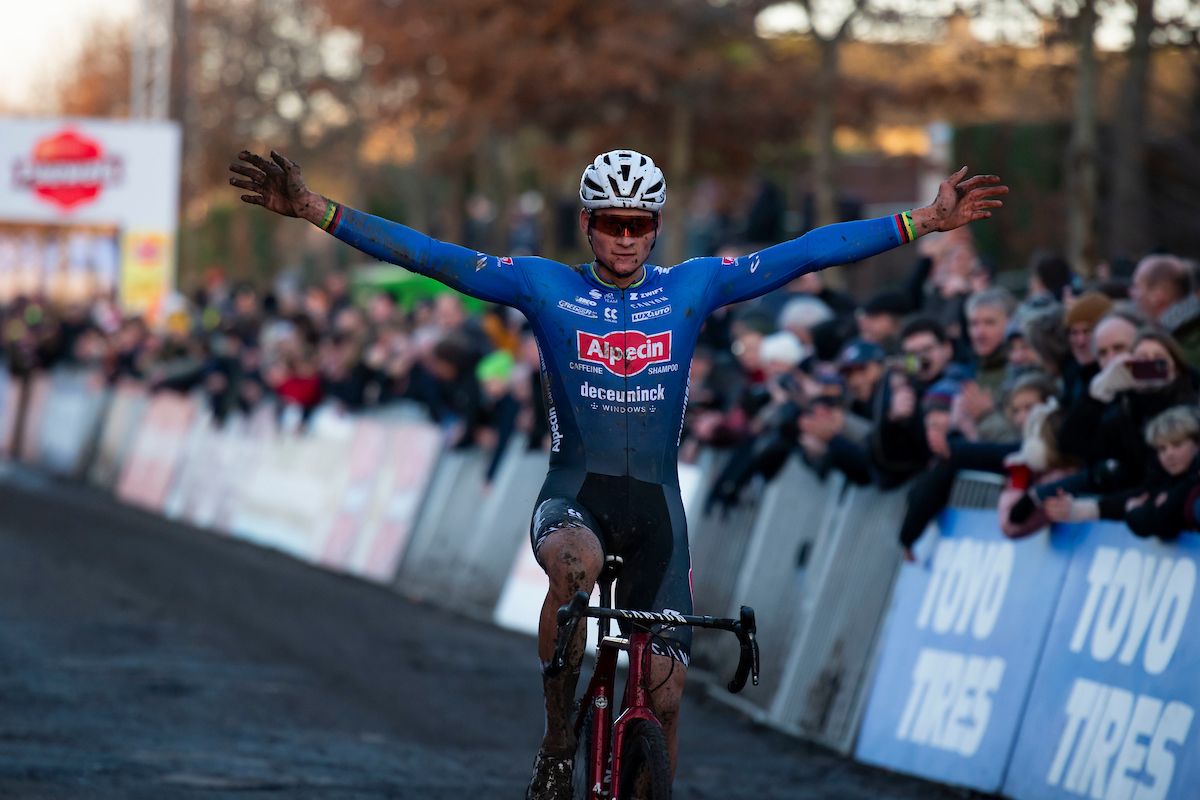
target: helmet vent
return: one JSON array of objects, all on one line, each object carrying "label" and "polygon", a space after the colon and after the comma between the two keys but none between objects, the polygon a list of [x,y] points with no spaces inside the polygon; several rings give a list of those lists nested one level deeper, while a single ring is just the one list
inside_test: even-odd
[{"label": "helmet vent", "polygon": [[666,182],[661,171],[649,157],[632,150],[616,150],[598,155],[593,163],[585,170],[580,183],[580,200],[589,211],[604,208],[626,208],[641,209],[657,213],[661,210],[666,198]]}]

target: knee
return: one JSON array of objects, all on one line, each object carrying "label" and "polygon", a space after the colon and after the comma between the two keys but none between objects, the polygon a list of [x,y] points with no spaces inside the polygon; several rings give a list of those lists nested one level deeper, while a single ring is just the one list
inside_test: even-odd
[{"label": "knee", "polygon": [[665,668],[656,666],[653,671],[652,678],[658,686],[653,695],[653,699],[656,713],[664,727],[671,728],[677,720],[686,680],[686,669],[676,662],[674,671],[670,672]]},{"label": "knee", "polygon": [[598,577],[603,563],[603,552],[595,535],[585,529],[574,528],[557,531],[548,538],[539,549],[539,559],[549,578],[551,593],[565,600],[578,591],[590,592]]}]

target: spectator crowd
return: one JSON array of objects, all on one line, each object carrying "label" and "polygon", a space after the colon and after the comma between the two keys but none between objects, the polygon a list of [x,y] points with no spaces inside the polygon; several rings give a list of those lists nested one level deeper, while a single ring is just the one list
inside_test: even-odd
[{"label": "spectator crowd", "polygon": [[[1127,277],[1103,267],[1091,282],[1085,282],[1055,253],[1034,254],[1021,302],[997,282],[965,229],[919,240],[919,259],[903,282],[861,303],[824,285],[820,273],[808,274],[761,298],[719,310],[705,324],[690,369],[690,389],[680,456],[689,462],[706,446],[730,451],[707,499],[708,512],[737,505],[757,475],[771,481],[794,454],[821,477],[837,469],[853,482],[908,493],[900,537],[906,553],[947,502],[958,471],[977,470],[1007,476],[997,511],[1006,535],[1025,536],[1052,522],[1123,519],[1135,534],[1169,539],[1196,527],[1200,488],[1200,281],[1196,264],[1164,253],[1145,257]],[[435,295],[402,309],[386,291],[371,291],[352,302],[347,276],[335,272],[303,290],[263,292],[249,284],[229,286],[215,270],[192,298],[174,297],[153,329],[138,317],[122,317],[109,300],[52,308],[31,298],[0,308],[0,323],[9,370],[18,375],[62,365],[100,369],[112,382],[131,378],[163,391],[203,392],[217,423],[268,402],[306,417],[323,404],[352,413],[402,403],[417,404],[442,427],[452,447],[476,446],[493,451],[492,473],[511,439],[522,436],[530,448],[547,447],[548,433],[536,344],[522,315],[499,305],[470,315],[455,293]]]}]

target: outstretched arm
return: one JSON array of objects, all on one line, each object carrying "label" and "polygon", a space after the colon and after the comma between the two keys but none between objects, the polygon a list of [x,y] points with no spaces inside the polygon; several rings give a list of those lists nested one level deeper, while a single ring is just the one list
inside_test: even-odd
[{"label": "outstretched arm", "polygon": [[1001,207],[1003,202],[995,198],[1008,192],[995,175],[978,175],[963,181],[968,167],[964,167],[941,184],[935,202],[929,206],[889,217],[830,225],[815,229],[801,237],[734,260],[727,260],[718,267],[711,286],[712,307],[745,300],[763,294],[787,283],[803,274],[835,265],[854,262],[909,242],[926,233],[954,230],[972,221],[990,217],[993,209]]},{"label": "outstretched arm", "polygon": [[343,206],[308,189],[296,164],[272,150],[270,160],[243,150],[237,157],[246,164],[231,164],[229,169],[241,177],[230,177],[231,185],[252,192],[241,197],[244,202],[256,204],[282,215],[303,218],[367,254],[433,278],[463,293],[492,302],[514,305],[523,293],[520,271],[511,259],[501,259],[435,240],[405,226]]}]

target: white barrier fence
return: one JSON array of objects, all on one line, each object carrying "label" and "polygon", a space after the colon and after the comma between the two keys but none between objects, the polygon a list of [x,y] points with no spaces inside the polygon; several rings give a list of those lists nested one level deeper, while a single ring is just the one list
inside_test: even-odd
[{"label": "white barrier fence", "polygon": [[[394,586],[400,593],[515,629],[534,633],[548,582],[528,548],[528,522],[548,464],[547,455],[511,441],[491,485],[484,483],[490,454],[469,450],[443,450],[442,432],[407,409],[350,417],[319,410],[303,431],[282,430],[272,409],[262,408],[249,417],[235,414],[218,427],[201,399],[165,392],[150,396],[137,384],[102,385],[92,374],[57,373],[25,381],[0,376],[0,445],[28,463],[114,491],[119,499],[191,524],[284,551],[307,562]],[[763,659],[761,686],[744,692],[744,704],[763,721],[848,754],[862,716],[879,632],[899,563],[895,534],[904,506],[904,494],[848,485],[838,474],[822,480],[793,458],[772,483],[750,485],[743,503],[726,513],[703,514],[704,497],[728,456],[709,451],[694,465],[680,465],[691,538],[696,613],[733,616],[742,604],[756,608]],[[737,662],[737,648],[726,638],[696,634],[693,666],[727,677]],[[24,431],[16,430],[22,389],[25,394]]]}]

